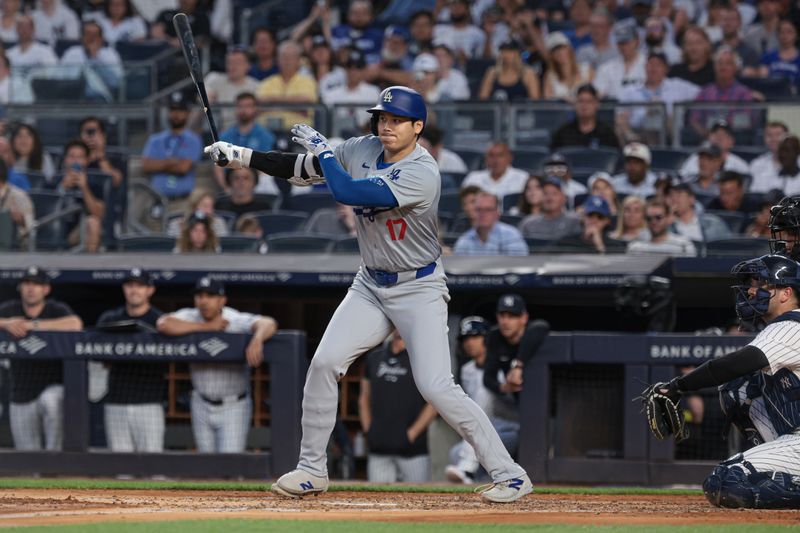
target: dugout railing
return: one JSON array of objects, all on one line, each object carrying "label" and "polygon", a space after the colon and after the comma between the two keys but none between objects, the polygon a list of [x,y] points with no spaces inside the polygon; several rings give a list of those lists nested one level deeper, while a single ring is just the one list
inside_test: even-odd
[{"label": "dugout railing", "polygon": [[35,475],[114,476],[118,475],[182,477],[189,478],[243,478],[262,479],[272,477],[295,467],[300,445],[300,423],[302,392],[307,366],[305,332],[287,330],[279,332],[264,345],[264,362],[271,376],[268,401],[270,416],[270,450],[262,453],[201,454],[190,451],[155,453],[117,453],[89,448],[90,405],[88,399],[88,361],[213,362],[217,363],[244,362],[244,349],[251,335],[219,333],[200,333],[177,337],[169,337],[148,333],[57,332],[37,331],[21,339],[16,339],[0,331],[0,358],[36,360],[62,359],[64,391],[63,450],[59,452],[0,450],[0,476]]}]

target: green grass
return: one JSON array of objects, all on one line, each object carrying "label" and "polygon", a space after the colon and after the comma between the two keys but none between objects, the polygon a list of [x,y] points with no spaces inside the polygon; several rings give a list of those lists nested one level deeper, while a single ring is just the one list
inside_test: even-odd
[{"label": "green grass", "polygon": [[[272,484],[255,482],[224,482],[128,480],[78,479],[4,478],[0,480],[0,489],[72,489],[127,490],[242,491],[268,491]],[[534,487],[537,494],[575,494],[628,495],[637,494],[648,495],[699,495],[701,491],[689,489],[661,489],[630,487]],[[341,491],[441,493],[471,493],[474,488],[463,486],[447,486],[425,485],[412,486],[334,483],[329,490],[332,492]]]},{"label": "green grass", "polygon": [[513,533],[522,531],[540,533],[573,533],[589,531],[601,533],[640,533],[645,530],[651,533],[741,533],[775,532],[788,530],[790,526],[755,525],[751,524],[717,526],[640,526],[523,525],[435,524],[406,524],[378,522],[337,522],[325,521],[323,527],[316,521],[235,520],[220,520],[132,523],[105,523],[64,526],[40,526],[2,529],[4,531],[26,533],[42,532],[57,533],[139,533],[154,531],[185,533],[214,533],[218,532],[253,533],[259,532],[298,533],[431,533],[447,532],[468,533],[489,533],[494,532]]}]

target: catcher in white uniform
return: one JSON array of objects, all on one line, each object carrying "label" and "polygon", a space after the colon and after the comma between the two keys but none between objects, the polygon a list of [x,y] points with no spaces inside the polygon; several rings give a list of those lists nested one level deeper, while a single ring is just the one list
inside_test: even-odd
[{"label": "catcher in white uniform", "polygon": [[664,438],[674,432],[677,441],[685,436],[682,419],[676,415],[675,405],[681,394],[719,385],[722,406],[729,421],[740,430],[750,448],[718,464],[702,486],[708,501],[717,506],[735,508],[800,508],[800,265],[794,260],[779,254],[770,254],[737,264],[732,271],[741,284],[734,286],[736,294],[736,310],[740,320],[764,327],[751,343],[737,351],[707,362],[686,375],[649,387],[643,395],[651,428],[657,437]]},{"label": "catcher in white uniform", "polygon": [[438,207],[441,183],[437,162],[417,141],[428,117],[423,97],[407,87],[393,86],[382,91],[377,105],[370,109],[372,134],[347,140],[333,151],[324,136],[305,124],[293,126],[293,140],[310,151],[302,155],[277,152],[262,153],[224,143],[214,143],[205,150],[218,165],[236,168],[249,166],[300,185],[310,185],[325,179],[336,201],[353,207],[357,217],[357,238],[363,262],[347,295],[335,312],[311,362],[304,389],[301,451],[297,469],[282,476],[272,487],[276,493],[294,498],[327,491],[326,448],[335,420],[338,402],[337,384],[354,360],[384,340],[395,326],[407,343],[414,379],[422,395],[455,430],[474,447],[479,460],[494,481],[478,490],[484,499],[491,502],[512,502],[532,491],[532,484],[524,469],[513,461],[484,412],[455,384],[451,373],[447,331],[447,305],[449,298],[438,239]]}]

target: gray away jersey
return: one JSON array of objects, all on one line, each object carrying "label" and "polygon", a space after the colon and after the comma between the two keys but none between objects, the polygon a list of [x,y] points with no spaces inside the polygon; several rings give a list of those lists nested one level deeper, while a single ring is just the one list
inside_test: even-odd
[{"label": "gray away jersey", "polygon": [[393,272],[415,270],[437,260],[442,253],[438,238],[438,206],[441,189],[441,180],[437,163],[427,150],[417,145],[413,152],[402,160],[382,169],[377,168],[378,159],[384,150],[379,138],[371,135],[349,139],[334,150],[336,158],[354,179],[380,177],[383,183],[390,188],[398,202],[398,208],[355,208],[357,221],[357,237],[362,258],[365,265],[371,268]]}]

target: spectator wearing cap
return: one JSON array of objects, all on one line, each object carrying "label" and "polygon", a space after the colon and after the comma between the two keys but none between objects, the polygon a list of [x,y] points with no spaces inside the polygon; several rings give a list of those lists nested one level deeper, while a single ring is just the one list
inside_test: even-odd
[{"label": "spectator wearing cap", "polygon": [[649,16],[645,22],[645,32],[644,43],[646,54],[660,53],[664,55],[667,60],[668,66],[680,63],[682,59],[682,53],[672,40],[669,29],[665,20],[657,16]]},{"label": "spectator wearing cap", "polygon": [[713,58],[714,72],[714,81],[704,86],[695,98],[696,102],[720,103],[722,109],[716,110],[693,110],[690,115],[689,122],[694,130],[703,136],[707,135],[711,123],[722,115],[728,124],[736,125],[737,129],[745,130],[757,126],[757,119],[751,109],[726,110],[725,104],[734,103],[750,102],[763,99],[763,95],[755,93],[749,88],[738,81],[737,76],[742,67],[742,63],[737,53],[728,46],[721,46],[714,54]]},{"label": "spectator wearing cap", "polygon": [[720,174],[719,181],[719,194],[706,207],[710,210],[733,212],[738,212],[744,215],[757,212],[760,207],[759,202],[754,198],[745,195],[746,191],[747,177],[735,171],[724,171]]},{"label": "spectator wearing cap", "polygon": [[438,95],[437,101],[453,101],[468,100],[470,97],[470,90],[468,81],[464,73],[455,67],[455,57],[452,50],[443,44],[437,43],[433,48],[433,53],[437,60],[439,65],[437,86],[435,90]]},{"label": "spectator wearing cap", "polygon": [[320,95],[323,103],[328,106],[333,106],[339,104],[348,104],[348,107],[341,107],[336,109],[337,118],[344,125],[355,131],[361,131],[361,127],[370,121],[370,114],[364,110],[364,104],[377,101],[380,95],[380,89],[375,85],[366,82],[366,65],[363,55],[358,50],[353,50],[348,55],[348,59],[344,66],[346,70],[346,85],[340,86]]},{"label": "spectator wearing cap", "polygon": [[605,199],[608,204],[610,213],[613,217],[617,216],[619,207],[617,194],[614,188],[612,176],[606,172],[599,171],[592,174],[587,181],[587,186],[589,194],[595,196],[599,196]]},{"label": "spectator wearing cap", "polygon": [[424,52],[431,52],[433,49],[435,18],[433,12],[426,10],[421,10],[413,13],[410,18],[409,23],[410,40],[409,47],[410,53],[415,56]]},{"label": "spectator wearing cap", "polygon": [[434,28],[434,42],[446,44],[456,55],[460,62],[465,59],[481,57],[485,46],[486,35],[480,28],[472,23],[470,11],[470,3],[466,0],[450,0],[449,5],[449,19],[448,23],[437,24]]},{"label": "spectator wearing cap", "polygon": [[575,0],[569,5],[568,20],[574,23],[574,28],[566,31],[565,34],[572,44],[573,49],[577,51],[584,46],[591,45],[591,29],[590,22],[592,11],[592,2],[589,0]]},{"label": "spectator wearing cap", "polygon": [[414,58],[410,52],[410,40],[411,36],[406,28],[402,26],[388,26],[384,32],[384,36],[380,56],[380,61],[373,63],[385,69],[407,71],[412,69],[413,61]]},{"label": "spectator wearing cap", "polygon": [[593,80],[593,68],[587,63],[577,63],[575,56],[575,52],[566,36],[560,32],[554,32],[547,36],[545,42],[548,50],[547,69],[544,78],[544,98],[563,100],[570,102],[574,101],[575,93],[578,87]]},{"label": "spectator wearing cap", "polygon": [[669,72],[669,77],[680,78],[702,87],[714,81],[714,68],[711,60],[712,52],[712,43],[707,33],[703,28],[696,26],[690,26],[683,32],[682,43],[682,62],[672,66]]},{"label": "spectator wearing cap", "polygon": [[623,252],[625,247],[617,241],[611,240],[608,234],[612,223],[612,216],[608,202],[600,196],[589,196],[582,205],[581,214],[581,228],[580,233],[563,237],[555,242],[556,247],[562,250],[569,250],[578,253],[592,253]]},{"label": "spectator wearing cap", "polygon": [[411,84],[412,88],[422,95],[426,102],[431,103],[435,103],[439,101],[441,94],[438,89],[438,84],[439,66],[438,59],[432,54],[424,53],[419,55],[414,59],[412,68],[413,72],[413,80]]},{"label": "spectator wearing cap", "polygon": [[331,31],[332,39],[331,44],[335,50],[351,44],[363,54],[368,65],[380,61],[383,37],[384,33],[381,28],[374,24],[374,18],[372,2],[365,0],[353,0],[349,5],[347,12],[346,23],[335,26]]},{"label": "spectator wearing cap", "polygon": [[644,82],[646,57],[639,49],[639,37],[635,24],[629,19],[617,24],[614,30],[614,37],[621,56],[605,63],[598,68],[593,82],[601,98],[617,99],[622,89],[626,86]]},{"label": "spectator wearing cap", "polygon": [[781,141],[788,135],[789,131],[788,127],[784,122],[778,121],[771,121],[767,123],[764,132],[764,145],[768,150],[750,162],[749,167],[749,173],[752,177],[752,181],[750,187],[750,192],[755,192],[764,193],[776,188],[780,189],[783,184],[778,178],[778,173],[780,169],[780,164],[778,160],[778,147]]},{"label": "spectator wearing cap", "polygon": [[247,75],[259,81],[262,81],[272,75],[278,73],[278,68],[276,58],[277,40],[273,31],[265,27],[258,27],[252,32],[250,40],[250,45],[254,60]]},{"label": "spectator wearing cap", "polygon": [[[104,399],[105,429],[108,446],[112,452],[130,452],[161,453],[164,445],[165,419],[163,406],[166,390],[165,374],[168,366],[163,363],[131,361],[114,361],[108,363],[108,392]],[[163,313],[151,305],[151,299],[155,291],[153,278],[147,270],[137,267],[127,270],[122,283],[125,305],[104,312],[95,325],[99,329],[127,326],[143,331],[155,331],[157,321]]]},{"label": "spectator wearing cap", "polygon": [[580,219],[576,214],[565,210],[567,199],[561,188],[561,180],[551,177],[542,181],[542,207],[540,213],[527,216],[521,221],[518,227],[525,239],[554,240],[580,232]]},{"label": "spectator wearing cap", "polygon": [[468,167],[461,157],[456,153],[444,147],[444,132],[434,124],[426,125],[418,141],[434,158],[437,162],[440,172],[444,174],[449,173],[466,174],[468,171]]},{"label": "spectator wearing cap", "polygon": [[[300,71],[301,47],[293,41],[284,41],[278,47],[278,64],[279,72],[263,80],[257,90],[256,95],[261,103],[272,105],[289,104],[315,104],[318,100],[316,81],[310,76]],[[268,121],[272,120],[283,129],[289,129],[293,124],[306,123],[313,125],[313,110],[307,111],[268,111],[262,114],[262,119]]]},{"label": "spectator wearing cap", "polygon": [[278,326],[274,318],[239,311],[227,306],[226,290],[222,282],[204,276],[196,282],[194,290],[194,307],[181,309],[173,313],[162,315],[157,322],[158,331],[164,335],[179,336],[195,333],[216,332],[252,334],[252,338],[247,345],[244,355],[246,363],[190,363],[190,370],[193,389],[191,399],[192,428],[197,450],[202,453],[242,453],[245,449],[252,409],[252,400],[250,396],[250,367],[259,367],[263,360],[263,344],[275,334]]},{"label": "spectator wearing cap", "polygon": [[540,98],[540,89],[539,78],[532,68],[526,65],[522,59],[519,45],[513,40],[502,44],[494,66],[487,67],[481,82],[478,96],[480,100],[506,101],[525,100],[535,100]]},{"label": "spectator wearing cap", "polygon": [[574,107],[575,119],[561,126],[552,136],[550,147],[551,152],[566,146],[583,146],[591,148],[596,148],[603,146],[619,149],[619,141],[613,127],[597,119],[597,114],[599,107],[599,101],[598,94],[593,85],[585,84],[577,89]]},{"label": "spectator wearing cap", "polygon": [[[727,46],[731,48],[740,58],[742,62],[742,69],[741,74],[744,76],[753,76],[758,74],[759,59],[760,59],[759,53],[743,40],[741,35],[742,23],[742,18],[740,13],[735,4],[731,3],[722,6],[719,15],[719,26],[722,32],[722,39],[716,43],[716,47]],[[793,25],[790,26],[794,29]]]},{"label": "spectator wearing cap", "polygon": [[655,184],[657,177],[650,169],[652,157],[649,147],[643,143],[631,142],[626,145],[623,151],[624,161],[624,171],[613,178],[613,188],[618,194],[635,195],[645,198],[655,194]]},{"label": "spectator wearing cap", "polygon": [[699,87],[683,79],[666,77],[669,71],[668,57],[660,51],[652,51],[648,57],[645,67],[645,80],[641,83],[628,85],[621,90],[618,99],[620,103],[663,103],[666,114],[666,124],[664,114],[660,107],[630,107],[620,108],[617,112],[617,123],[626,134],[655,142],[659,141],[664,128],[671,132],[672,117],[675,102],[693,101],[700,91]]},{"label": "spectator wearing cap", "polygon": [[554,177],[561,181],[561,190],[567,197],[570,208],[574,207],[574,199],[576,195],[587,193],[587,187],[581,183],[573,179],[570,167],[566,158],[560,153],[554,152],[547,158],[543,164],[544,175],[548,177]]},{"label": "spectator wearing cap", "polygon": [[693,241],[707,241],[732,237],[731,231],[727,224],[718,216],[707,213],[698,213],[695,195],[690,185],[685,183],[681,183],[671,187],[668,198],[674,214],[674,220],[671,229],[674,233],[681,235]]},{"label": "spectator wearing cap", "polygon": [[[11,432],[15,449],[28,451],[41,450],[57,451],[61,449],[63,436],[63,393],[62,360],[40,360],[15,358],[10,360],[10,395],[9,414]],[[0,328],[16,339],[21,339],[36,331],[80,331],[83,327],[82,321],[67,304],[48,297],[51,291],[50,277],[40,266],[30,266],[24,272],[17,287],[20,295],[19,299],[7,301],[0,305]]]},{"label": "spectator wearing cap", "polygon": [[667,203],[659,199],[650,199],[646,205],[645,218],[650,235],[650,239],[646,241],[640,240],[633,241],[628,244],[626,252],[631,255],[650,255],[685,256],[692,257],[698,254],[692,241],[686,237],[674,234],[670,230],[673,220],[671,209]]},{"label": "spectator wearing cap", "polygon": [[235,214],[234,225],[243,214],[260,211],[268,211],[272,209],[272,203],[269,199],[255,194],[257,181],[255,168],[244,167],[239,169],[227,169],[225,176],[226,184],[230,194],[217,199],[214,203],[214,210],[230,212]]},{"label": "spectator wearing cap", "polygon": [[[739,156],[731,152],[735,144],[735,138],[728,122],[720,119],[715,121],[711,126],[707,137],[707,141],[716,146],[719,150],[724,170],[732,170],[744,174],[749,174],[749,169],[748,164]],[[680,176],[686,179],[698,174],[698,161],[699,153],[695,153],[690,156],[682,165],[679,171]]]},{"label": "spectator wearing cap", "polygon": [[31,199],[25,191],[9,182],[8,177],[8,169],[4,161],[0,158],[0,213],[5,212],[9,213],[13,224],[18,245],[22,248],[27,238],[28,231],[32,228],[35,214]]},{"label": "spectator wearing cap", "polygon": [[794,87],[800,80],[800,51],[797,46],[798,31],[793,21],[786,19],[781,19],[778,25],[778,45],[776,49],[771,49],[762,55],[758,72],[761,77],[778,78],[784,78],[789,80]]},{"label": "spectator wearing cap", "polygon": [[611,35],[613,24],[613,17],[606,8],[596,8],[590,16],[589,23],[591,43],[580,48],[576,53],[576,60],[582,64],[588,64],[591,68],[595,70],[601,65],[611,60],[619,57],[619,51],[612,40]]},{"label": "spectator wearing cap", "polygon": [[[210,103],[229,104],[234,104],[239,95],[245,93],[253,94],[257,91],[259,84],[258,80],[249,76],[250,64],[248,55],[245,49],[240,47],[234,47],[229,49],[225,57],[225,73],[215,72],[209,72],[204,78],[208,97]],[[236,118],[236,109],[222,105],[220,114],[221,122],[218,126],[224,129],[234,125]]]},{"label": "spectator wearing cap", "polygon": [[86,98],[94,100],[115,101],[117,97],[117,90],[124,75],[120,56],[115,49],[104,43],[102,27],[96,21],[87,21],[82,24],[80,44],[68,48],[60,58],[61,76],[78,78],[84,76],[86,80]]},{"label": "spectator wearing cap", "polygon": [[169,128],[149,136],[144,147],[142,161],[142,171],[149,176],[152,188],[169,199],[171,210],[180,210],[185,203],[184,202],[195,186],[195,163],[201,159],[203,146],[202,141],[198,135],[186,127],[189,116],[189,102],[183,93],[175,92],[170,95],[168,119]]},{"label": "spectator wearing cap", "polygon": [[[236,95],[234,112],[236,123],[225,130],[220,135],[220,140],[237,146],[241,146],[264,152],[270,151],[275,147],[276,137],[272,132],[256,122],[258,111],[258,102],[253,92],[244,92]],[[259,172],[255,192],[269,194],[281,194],[272,176]],[[219,187],[224,191],[228,192],[231,186],[227,179],[225,168],[214,165],[214,176]]]},{"label": "spectator wearing cap", "polygon": [[491,144],[486,151],[485,158],[486,169],[473,171],[467,174],[461,186],[465,187],[474,185],[501,198],[507,194],[520,193],[528,176],[528,173],[512,166],[513,154],[507,144],[502,141],[496,141]]},{"label": "spectator wearing cap", "polygon": [[720,172],[723,170],[723,159],[722,152],[716,144],[706,141],[700,147],[696,153],[697,157],[698,171],[694,174],[687,174],[682,176],[683,180],[689,183],[696,194],[701,195],[704,199],[709,200],[719,194],[718,180]]},{"label": "spectator wearing cap", "polygon": [[502,206],[498,197],[484,190],[476,194],[474,207],[475,215],[472,228],[460,236],[453,247],[453,255],[473,256],[528,255],[528,247],[519,231],[512,226],[500,221]]},{"label": "spectator wearing cap", "polygon": [[757,22],[753,24],[745,25],[744,36],[744,40],[760,55],[778,47],[778,26],[784,3],[780,0],[757,0],[757,7],[759,16]]}]

